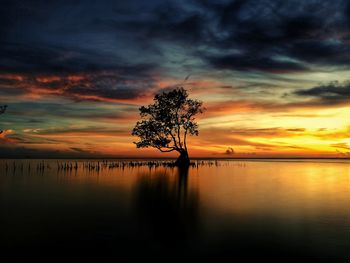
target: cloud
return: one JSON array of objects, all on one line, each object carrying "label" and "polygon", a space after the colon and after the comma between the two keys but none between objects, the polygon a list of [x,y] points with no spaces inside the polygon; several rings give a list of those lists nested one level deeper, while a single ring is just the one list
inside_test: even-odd
[{"label": "cloud", "polygon": [[39,46],[32,44],[21,44],[12,42],[14,43],[2,43],[0,46],[0,56],[1,54],[0,67],[3,72],[17,72],[37,74],[62,72],[63,73],[71,73],[84,71],[87,72],[105,69],[115,68],[116,66],[112,59],[96,52],[84,50],[83,48],[67,48],[61,47],[59,48],[52,45]]},{"label": "cloud", "polygon": [[18,141],[16,139],[12,138],[11,137],[12,133],[13,135],[13,130],[5,130],[0,132],[0,142],[2,145],[7,144],[14,144]]},{"label": "cloud", "polygon": [[[12,72],[41,72],[54,73],[58,71],[69,73],[105,70],[113,70],[131,62],[146,61],[161,68],[167,62],[161,61],[168,56],[167,51],[170,46],[189,47],[189,50],[180,49],[181,53],[206,62],[208,68],[236,70],[242,71],[249,70],[278,73],[310,71],[314,66],[347,66],[350,60],[349,35],[349,15],[350,5],[346,0],[302,1],[263,0],[258,2],[250,0],[212,1],[208,0],[182,1],[143,1],[134,0],[126,2],[112,2],[90,4],[65,2],[59,5],[54,3],[48,4],[42,1],[37,1],[33,12],[28,12],[29,4],[14,4],[9,2],[1,13],[2,26],[0,30],[5,40],[0,45],[0,67]],[[14,20],[15,13],[18,18]]]},{"label": "cloud", "polygon": [[339,148],[347,150],[350,150],[350,146],[346,143],[338,143],[334,144],[331,144],[332,147]]},{"label": "cloud", "polygon": [[126,137],[130,135],[130,131],[127,129],[117,129],[103,127],[89,126],[83,126],[85,127],[75,128],[66,127],[58,128],[44,129],[32,130],[24,131],[28,134],[30,134],[38,136],[43,136],[66,137],[66,138],[70,136],[80,137],[103,136],[122,136]]},{"label": "cloud", "polygon": [[[12,145],[8,146],[3,144],[0,153],[0,158],[93,158],[97,156],[94,152],[86,151],[76,151],[77,149],[64,150],[44,149],[39,149],[32,147],[23,146],[19,146],[13,147]],[[98,155],[101,156],[103,155]]]},{"label": "cloud", "polygon": [[270,128],[257,128],[233,129],[229,130],[232,134],[236,134],[241,136],[254,137],[274,138],[279,137],[286,137],[297,136],[306,132],[306,128],[287,128],[277,127],[274,127]]},{"label": "cloud", "polygon": [[[191,73],[191,79],[184,84],[192,94],[205,102],[207,125],[200,131],[208,141],[203,143],[209,147],[219,147],[222,155],[231,144],[237,151],[268,151],[297,146],[272,143],[269,139],[277,136],[294,137],[310,132],[298,127],[271,127],[263,128],[256,122],[247,128],[218,131],[221,135],[212,138],[213,131],[204,129],[214,124],[221,127],[217,117],[232,119],[259,113],[276,116],[327,117],[319,110],[349,104],[349,83],[332,83],[315,85],[318,76],[325,80],[330,79],[330,75],[350,70],[350,2],[345,0],[312,0],[308,1],[292,0],[197,0],[187,1],[163,0],[145,1],[138,0],[122,1],[29,1],[4,1],[0,13],[0,98],[10,105],[10,111],[2,117],[1,127],[8,130],[13,129],[17,133],[5,135],[7,140],[29,147],[57,144],[62,149],[77,153],[89,135],[103,145],[116,141],[128,144],[126,132],[138,116],[136,107],[150,102],[155,92],[162,88],[183,82],[184,77]],[[320,139],[333,136],[329,130],[321,132]],[[75,137],[83,137],[81,142],[71,145]],[[253,136],[261,138],[254,141]],[[67,140],[60,141],[65,135]]]},{"label": "cloud", "polygon": [[294,62],[290,61],[285,61],[276,59],[269,57],[256,57],[252,55],[246,54],[232,54],[234,55],[213,56],[207,57],[208,62],[213,66],[218,69],[225,69],[247,71],[263,71],[273,73],[286,73],[307,71],[307,67],[299,63]]},{"label": "cloud", "polygon": [[[350,59],[350,53],[348,28],[344,25],[348,23],[349,2],[339,0],[333,1],[277,1],[267,0],[258,2],[249,0],[245,1],[238,0],[234,1],[209,1],[199,0],[192,4],[160,9],[159,13],[165,18],[159,27],[152,27],[152,33],[157,32],[158,39],[165,41],[174,41],[185,44],[193,43],[192,35],[200,47],[194,54],[208,62],[214,69],[223,69],[243,71],[247,70],[277,73],[300,72],[310,71],[313,67],[348,66]],[[178,13],[180,18],[174,19],[171,13]],[[185,26],[187,21],[193,21],[192,27]]]},{"label": "cloud", "polygon": [[[148,69],[141,67],[134,67],[133,69],[129,68],[121,70],[111,71],[103,71],[91,73],[81,72],[73,74],[64,74],[60,73],[56,74],[22,75],[0,74],[0,82],[1,94],[8,96],[23,96],[28,95],[47,96],[51,95],[64,97],[76,101],[82,101],[86,100],[95,101],[119,102],[136,101],[141,98],[149,97],[155,87],[155,80],[150,76],[142,75]],[[134,69],[136,73],[132,73]]]},{"label": "cloud", "polygon": [[232,147],[228,147],[226,151],[225,152],[226,155],[234,155],[235,153],[234,149]]},{"label": "cloud", "polygon": [[[236,146],[246,146],[251,147],[255,149],[261,147],[259,148],[269,149],[274,148],[278,145],[271,143],[263,143],[250,140],[250,136],[246,133],[242,132],[236,133],[231,129],[223,128],[210,128],[204,129],[199,133],[201,137],[205,138],[201,144],[203,146],[233,145]],[[214,131],[217,136],[213,137],[212,135]],[[264,133],[260,135],[264,138]],[[228,146],[231,147],[233,146]]]},{"label": "cloud", "polygon": [[324,102],[328,104],[340,104],[345,102],[349,102],[350,96],[350,81],[348,81],[341,83],[337,81],[335,81],[327,84],[323,84],[318,86],[307,89],[298,90],[293,93],[297,95],[297,96],[312,97],[318,99],[322,102]]}]

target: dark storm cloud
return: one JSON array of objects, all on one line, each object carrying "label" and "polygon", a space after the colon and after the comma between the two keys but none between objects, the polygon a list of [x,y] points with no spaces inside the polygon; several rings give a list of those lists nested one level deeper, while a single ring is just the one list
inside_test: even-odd
[{"label": "dark storm cloud", "polygon": [[0,56],[0,68],[2,72],[8,72],[6,73],[17,72],[38,74],[47,73],[68,73],[84,71],[94,71],[104,69],[112,69],[116,68],[116,64],[109,57],[109,59],[97,54],[83,50],[70,49],[54,47],[53,46],[45,47],[31,45],[12,43],[1,43]]},{"label": "dark storm cloud", "polygon": [[241,0],[231,1],[211,1],[199,0],[182,2],[166,1],[154,8],[147,18],[141,21],[124,21],[124,26],[137,32],[137,37],[149,46],[156,46],[160,43],[171,45],[189,46],[193,51],[192,55],[202,59],[210,66],[217,69],[229,69],[243,71],[249,70],[280,73],[287,72],[299,72],[310,70],[315,66],[319,67],[348,66],[350,61],[349,32],[349,17],[350,3],[342,0],[330,1],[275,1],[269,0],[259,1]]},{"label": "dark storm cloud", "polygon": [[206,31],[205,24],[206,26],[205,16],[199,13],[191,11],[187,12],[182,9],[184,8],[180,6],[176,6],[175,1],[174,4],[166,4],[156,8],[154,12],[154,17],[150,20],[148,24],[145,28],[146,35],[144,40],[147,41],[147,38],[153,38],[167,41],[171,41],[177,43],[182,43],[186,42],[194,44],[202,41]]},{"label": "dark storm cloud", "polygon": [[[83,93],[91,98],[128,99],[136,98],[153,88],[155,84],[154,75],[178,74],[185,65],[177,61],[171,72],[165,71],[170,57],[186,57],[204,62],[200,64],[192,63],[191,67],[209,71],[215,69],[219,70],[258,71],[278,74],[283,73],[300,73],[322,67],[329,69],[348,68],[350,61],[350,2],[343,0],[314,0],[306,1],[288,0],[268,0],[254,1],[250,0],[214,1],[204,0],[182,1],[89,1],[4,1],[0,14],[0,73],[21,74],[27,76],[58,75],[62,80],[45,84],[45,89],[56,90],[67,84],[66,74],[87,74],[91,76],[76,83],[68,83],[69,87],[59,94],[79,99]],[[9,86],[23,87],[12,80],[1,79],[0,84],[4,93]],[[106,76],[104,72],[115,73],[118,77]],[[178,48],[176,52],[166,48],[173,46]],[[44,84],[33,81],[37,85],[42,88]]]},{"label": "dark storm cloud", "polygon": [[349,66],[350,62],[350,46],[346,40],[346,39],[329,39],[325,40],[321,40],[317,41],[313,40],[296,43],[288,50],[288,55],[289,55],[300,60],[303,60],[309,63],[313,63],[317,65],[324,65],[345,66]]},{"label": "dark storm cloud", "polygon": [[[195,43],[202,48],[196,55],[204,59],[211,66],[218,69],[230,69],[243,71],[250,70],[276,72],[291,72],[308,70],[314,66],[348,66],[350,61],[349,32],[349,20],[348,15],[350,3],[345,1],[238,1],[199,1],[181,5],[176,8],[164,8],[159,11],[161,19],[157,26],[150,24],[152,34],[165,41],[187,44]],[[173,13],[179,14],[175,19]]]},{"label": "dark storm cloud", "polygon": [[[217,34],[212,37],[210,42],[213,48],[217,48],[215,56],[207,56],[208,62],[214,67],[240,70],[281,71],[301,71],[313,66],[347,66],[350,61],[350,53],[349,42],[345,39],[349,36],[348,29],[346,25],[347,15],[342,7],[350,5],[344,1],[237,1],[217,7],[214,12],[218,18]],[[230,53],[229,49],[233,49],[235,53]],[[227,52],[223,52],[226,48]]]},{"label": "dark storm cloud", "polygon": [[[153,73],[159,66],[156,61],[137,59],[128,53],[134,48],[135,38],[126,27],[126,21],[136,23],[142,7],[142,2],[135,2],[128,4],[112,1],[105,1],[101,3],[94,1],[54,1],[50,2],[44,1],[4,1],[0,13],[0,33],[1,37],[0,46],[0,90],[2,96],[8,96],[22,95],[26,93],[45,93],[64,96],[76,100],[94,100],[98,101],[111,100],[129,100],[144,96],[150,88],[154,87]],[[39,81],[46,78],[50,81]],[[137,52],[142,50],[136,48]],[[78,78],[71,78],[78,75]],[[125,25],[121,29],[120,25]]]},{"label": "dark storm cloud", "polygon": [[207,58],[210,64],[219,69],[229,69],[247,71],[256,71],[277,72],[275,73],[282,72],[295,72],[306,71],[308,68],[299,63],[284,61],[279,61],[269,57],[257,57],[246,55],[237,54],[239,55],[233,55],[213,56]]},{"label": "dark storm cloud", "polygon": [[350,99],[350,81],[349,81],[342,83],[335,81],[330,83],[321,85],[308,89],[299,90],[295,92],[296,95],[301,96],[312,97],[317,98],[326,103],[342,103],[345,101],[349,101]]}]

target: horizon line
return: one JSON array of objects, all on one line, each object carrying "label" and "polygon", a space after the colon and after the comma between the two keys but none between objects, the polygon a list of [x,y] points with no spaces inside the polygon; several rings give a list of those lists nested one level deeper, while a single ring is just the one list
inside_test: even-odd
[{"label": "horizon line", "polygon": [[[134,160],[151,160],[149,159],[156,160],[176,160],[176,157],[46,157],[35,156],[31,157],[21,157],[0,157],[0,160],[19,159],[30,159],[34,160],[41,159],[58,159],[56,160],[62,159],[75,160],[73,159],[80,160],[113,160],[118,159],[123,160],[121,159]],[[346,160],[350,159],[350,157],[343,157],[338,157],[193,157],[189,159],[194,160],[264,160],[268,159],[269,160],[286,160],[290,159],[301,160],[315,160],[313,159],[322,160],[322,159],[329,160],[338,160],[336,159]]]}]

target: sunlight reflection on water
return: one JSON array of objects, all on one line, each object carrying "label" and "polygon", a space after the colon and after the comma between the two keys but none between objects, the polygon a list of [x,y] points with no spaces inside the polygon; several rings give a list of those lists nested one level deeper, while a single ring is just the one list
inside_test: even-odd
[{"label": "sunlight reflection on water", "polygon": [[157,164],[145,165],[132,161],[114,161],[80,160],[76,162],[67,160],[1,160],[0,189],[0,207],[1,211],[0,246],[14,256],[22,257],[14,251],[23,250],[26,256],[40,254],[52,250],[60,249],[62,258],[69,250],[77,257],[98,258],[135,259],[141,255],[162,259],[171,253],[173,259],[185,257],[193,258],[228,257],[234,259],[268,258],[272,260],[293,261],[303,259],[322,261],[346,261],[350,259],[350,163],[346,161],[321,160],[301,161],[241,160],[199,161],[187,171],[180,171],[176,168]]}]

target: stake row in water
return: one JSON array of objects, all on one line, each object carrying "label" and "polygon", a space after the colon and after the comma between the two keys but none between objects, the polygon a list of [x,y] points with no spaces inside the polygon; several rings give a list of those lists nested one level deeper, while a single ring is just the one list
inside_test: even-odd
[{"label": "stake row in water", "polygon": [[[19,160],[13,161],[3,161],[2,167],[4,167],[6,172],[12,170],[13,172],[18,171],[29,171],[33,169],[42,172],[46,170],[56,169],[58,171],[71,171],[75,170],[82,169],[90,171],[97,171],[109,169],[121,169],[128,168],[147,167],[151,168],[164,167],[176,167],[175,163],[171,161],[156,160],[148,161],[137,161],[117,160],[85,161],[56,161],[56,168],[53,161],[47,160],[43,160],[36,162],[27,161]],[[194,160],[190,165],[190,167],[210,166],[214,166],[229,165],[229,161],[226,162],[214,160]],[[245,166],[245,164],[237,162],[234,164],[241,166]]]}]

